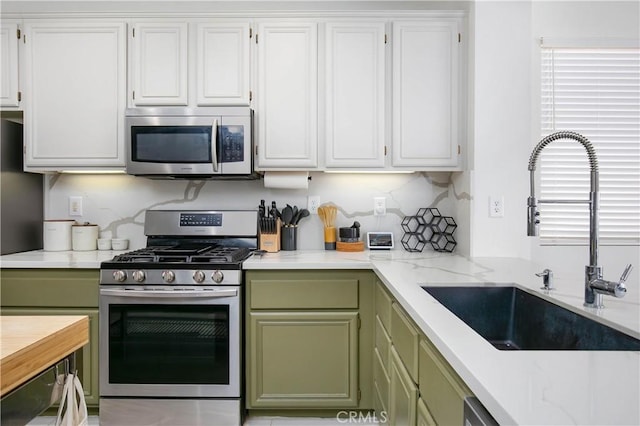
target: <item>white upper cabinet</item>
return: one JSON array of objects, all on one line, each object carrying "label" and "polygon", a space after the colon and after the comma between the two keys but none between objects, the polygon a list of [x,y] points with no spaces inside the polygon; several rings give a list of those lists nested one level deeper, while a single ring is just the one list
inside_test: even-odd
[{"label": "white upper cabinet", "polygon": [[458,163],[458,154],[459,62],[459,49],[458,26],[457,21],[438,21],[425,20],[411,22],[394,21],[393,28],[392,46],[393,50],[393,119],[392,166],[396,166],[417,169],[433,167],[455,167]]},{"label": "white upper cabinet", "polygon": [[130,32],[130,77],[131,83],[129,100],[130,106],[182,106],[249,105],[249,75],[250,27],[248,22],[202,21],[184,21],[166,20],[149,22],[145,21],[135,23]]},{"label": "white upper cabinet", "polygon": [[19,82],[18,45],[19,41],[18,34],[18,23],[13,21],[3,21],[0,25],[0,106],[4,109],[14,109],[20,107]]},{"label": "white upper cabinet", "polygon": [[317,134],[318,86],[317,59],[317,23],[280,22],[278,23],[259,23],[256,37],[257,49],[257,80],[256,95],[257,144],[258,152],[257,169],[315,169],[318,165],[318,138]]},{"label": "white upper cabinet", "polygon": [[138,22],[133,25],[130,32],[131,103],[136,106],[159,105],[166,105],[187,106],[188,99],[188,23],[184,22]]},{"label": "white upper cabinet", "polygon": [[25,21],[24,76],[25,169],[32,171],[97,168],[123,169],[124,165],[124,111],[126,103],[126,26],[123,22],[105,21],[59,21],[35,20]]},{"label": "white upper cabinet", "polygon": [[215,105],[249,105],[249,75],[250,28],[248,23],[228,24],[217,23],[211,24],[197,24],[196,75],[196,86],[197,102],[198,106]]},{"label": "white upper cabinet", "polygon": [[340,168],[381,167],[385,166],[385,24],[373,22],[326,23],[326,41],[325,74],[326,82],[325,151],[327,168],[339,167]]}]

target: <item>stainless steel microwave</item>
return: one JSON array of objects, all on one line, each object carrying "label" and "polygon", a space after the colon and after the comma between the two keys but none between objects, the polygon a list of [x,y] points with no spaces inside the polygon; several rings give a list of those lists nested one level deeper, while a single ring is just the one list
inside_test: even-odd
[{"label": "stainless steel microwave", "polygon": [[253,169],[253,140],[252,133],[253,111],[247,107],[174,108],[167,107],[159,108],[132,108],[126,110],[126,145],[127,155],[126,170],[128,174],[160,178],[189,178],[193,179],[208,178],[258,178]]}]

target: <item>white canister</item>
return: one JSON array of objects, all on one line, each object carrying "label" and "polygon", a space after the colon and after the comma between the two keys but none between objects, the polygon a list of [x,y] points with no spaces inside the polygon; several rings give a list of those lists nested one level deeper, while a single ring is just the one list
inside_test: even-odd
[{"label": "white canister", "polygon": [[75,251],[89,251],[97,249],[98,230],[98,225],[86,223],[84,224],[77,224],[72,226],[72,249]]},{"label": "white canister", "polygon": [[66,219],[62,219],[60,220],[45,220],[43,223],[43,249],[46,251],[66,251],[72,249],[72,225],[76,223],[76,220]]}]

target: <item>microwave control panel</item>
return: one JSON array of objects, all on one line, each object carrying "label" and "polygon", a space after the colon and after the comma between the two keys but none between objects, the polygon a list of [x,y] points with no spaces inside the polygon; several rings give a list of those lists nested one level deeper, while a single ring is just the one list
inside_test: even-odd
[{"label": "microwave control panel", "polygon": [[219,162],[224,163],[240,162],[244,161],[244,126],[234,125],[228,126],[220,126],[220,145]]}]

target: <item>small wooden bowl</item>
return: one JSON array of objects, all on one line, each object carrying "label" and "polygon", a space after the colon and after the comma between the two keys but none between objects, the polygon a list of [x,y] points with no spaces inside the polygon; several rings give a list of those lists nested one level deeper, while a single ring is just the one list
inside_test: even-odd
[{"label": "small wooden bowl", "polygon": [[364,244],[363,240],[358,242],[336,242],[336,251],[351,252],[355,252],[364,251]]}]

